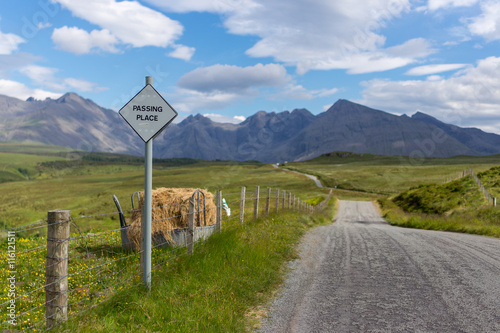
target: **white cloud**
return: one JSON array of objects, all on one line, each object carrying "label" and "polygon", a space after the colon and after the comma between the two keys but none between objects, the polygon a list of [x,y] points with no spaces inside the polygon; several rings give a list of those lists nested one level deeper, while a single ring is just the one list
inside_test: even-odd
[{"label": "white cloud", "polygon": [[443,8],[456,7],[466,7],[471,6],[477,3],[480,0],[429,0],[428,5],[428,9],[432,10],[432,11]]},{"label": "white cloud", "polygon": [[45,22],[39,22],[37,26],[37,29],[40,30],[51,27],[52,25],[51,23],[47,22],[43,23]]},{"label": "white cloud", "polygon": [[8,55],[13,53],[13,52],[18,50],[19,44],[23,43],[26,41],[24,39],[17,35],[10,33],[2,33],[0,30],[0,55]]},{"label": "white cloud", "polygon": [[[116,52],[115,46],[117,42],[135,47],[153,46],[162,47],[170,46],[182,34],[183,28],[180,23],[171,19],[160,13],[142,5],[136,1],[94,0],[53,0],[69,10],[76,16],[101,27],[103,30],[95,30],[84,35],[81,29],[75,28],[57,29],[60,35],[55,37],[57,46],[62,49],[79,54],[88,53],[91,49],[96,48],[109,52]],[[84,45],[78,46],[76,42],[71,43],[69,36],[74,37]],[[67,48],[61,43],[65,41],[72,44]]]},{"label": "white cloud", "polygon": [[431,65],[427,65],[415,67],[409,70],[404,74],[409,75],[414,75],[419,76],[424,75],[428,75],[445,72],[460,69],[468,65],[464,64],[433,64]]},{"label": "white cloud", "polygon": [[100,87],[95,83],[80,79],[70,78],[59,78],[54,75],[59,71],[55,68],[46,67],[35,65],[28,65],[19,69],[20,73],[30,78],[36,85],[58,91],[65,92],[69,90],[74,90],[82,92],[88,92],[101,91],[105,88]]},{"label": "white cloud", "polygon": [[36,85],[47,86],[51,86],[52,89],[61,90],[62,86],[59,84],[54,83],[55,79],[54,78],[54,74],[58,71],[54,68],[45,67],[34,65],[29,65],[19,69],[20,73],[30,78]]},{"label": "white cloud", "polygon": [[243,93],[252,88],[259,87],[278,87],[283,86],[292,80],[285,69],[282,65],[274,64],[258,64],[254,66],[242,67],[231,65],[218,65],[198,68],[182,76],[178,81],[178,86],[185,89],[194,90],[200,92],[214,92],[218,91]]},{"label": "white cloud", "polygon": [[56,99],[63,95],[60,93],[56,93],[39,89],[34,89],[30,88],[23,84],[15,81],[10,80],[0,79],[0,94],[5,95],[23,100],[25,100],[30,97],[41,100],[48,98]]},{"label": "white cloud", "polygon": [[304,61],[297,64],[297,73],[302,74],[311,69],[324,70],[335,69],[346,69],[349,74],[360,74],[385,71],[405,66],[415,62],[419,58],[425,57],[435,52],[430,46],[429,42],[422,38],[416,38],[399,45],[385,49],[373,51],[346,53],[344,58],[332,58],[318,59],[314,61]]},{"label": "white cloud", "polygon": [[13,54],[7,55],[0,55],[0,77],[7,77],[11,72],[15,72],[21,68],[41,60],[41,58],[32,54],[27,53],[23,52],[18,52]]},{"label": "white cloud", "polygon": [[228,123],[237,124],[243,122],[246,118],[243,116],[234,116],[232,117],[219,114],[211,113],[207,113],[202,115],[205,117],[209,117],[212,121],[220,123]]},{"label": "white cloud", "polygon": [[329,96],[338,92],[337,88],[313,90],[309,90],[302,86],[297,84],[287,72],[284,66],[277,64],[258,64],[254,66],[242,67],[230,65],[215,65],[207,67],[198,68],[186,74],[179,79],[177,84],[179,88],[176,95],[176,107],[178,104],[182,112],[198,112],[202,110],[207,110],[221,109],[238,102],[246,102],[257,97],[268,98],[272,100],[294,99],[301,100],[309,100]]},{"label": "white cloud", "polygon": [[468,25],[470,32],[474,35],[479,35],[483,37],[489,41],[498,40],[500,39],[500,2],[496,1],[487,1],[481,4],[482,14],[479,16],[471,19],[471,23]]},{"label": "white cloud", "polygon": [[232,104],[234,104],[244,99],[250,98],[248,96],[225,92],[199,92],[192,90],[179,89],[176,94],[172,98],[172,105],[175,105],[175,109],[181,112],[192,113],[201,112],[207,110],[221,110]]},{"label": "white cloud", "polygon": [[443,79],[443,77],[439,75],[431,75],[427,77],[427,80],[430,81],[438,81]]},{"label": "white cloud", "polygon": [[181,60],[189,61],[192,57],[195,51],[195,48],[182,45],[173,45],[174,51],[171,52],[167,55],[174,58],[182,59]]},{"label": "white cloud", "polygon": [[154,0],[147,0],[145,1],[165,10],[182,13],[193,12],[191,11],[199,12],[222,13],[232,12],[242,8],[248,8],[257,5],[251,0],[213,0],[209,1],[205,0],[190,0],[176,1]]},{"label": "white cloud", "polygon": [[271,99],[286,99],[307,100],[311,100],[315,98],[321,97],[325,97],[330,96],[338,92],[337,88],[328,89],[312,90],[307,89],[301,85],[289,84],[285,89],[277,93],[270,96]]},{"label": "white cloud", "polygon": [[84,54],[89,53],[94,50],[101,50],[107,52],[116,53],[120,51],[115,46],[119,41],[107,30],[94,30],[89,33],[85,30],[74,27],[69,27],[65,26],[58,29],[54,29],[52,36],[52,39],[58,48],[70,52],[77,54]]},{"label": "white cloud", "polygon": [[97,92],[107,90],[107,88],[101,87],[98,84],[84,80],[80,79],[70,78],[65,78],[63,81],[66,87],[65,90],[76,90],[82,92]]},{"label": "white cloud", "polygon": [[[359,102],[368,106],[402,114],[408,114],[418,110],[428,113],[443,121],[466,126],[474,126],[491,129],[491,124],[496,122],[500,123],[499,107],[500,103],[500,57],[489,57],[478,61],[476,66],[466,67],[448,79],[436,77],[432,80],[419,80],[395,81],[375,79],[364,83],[363,100]],[[496,127],[495,132],[500,133],[500,127]]]},{"label": "white cloud", "polygon": [[[251,57],[272,57],[277,61],[296,67],[299,75],[311,70],[347,69],[349,73],[369,73],[397,68],[415,62],[418,58],[427,56],[432,51],[422,39],[413,40],[393,48],[385,48],[386,38],[377,32],[404,13],[410,11],[410,0],[383,0],[321,1],[299,0],[290,1],[274,0],[219,0],[214,2],[198,0],[172,1],[148,0],[148,2],[166,10],[179,12],[204,11],[224,14],[223,22],[228,31],[233,34],[258,36],[260,40],[245,52]],[[408,50],[412,47],[421,47],[417,55],[407,51],[404,56],[394,54],[399,48]]]}]

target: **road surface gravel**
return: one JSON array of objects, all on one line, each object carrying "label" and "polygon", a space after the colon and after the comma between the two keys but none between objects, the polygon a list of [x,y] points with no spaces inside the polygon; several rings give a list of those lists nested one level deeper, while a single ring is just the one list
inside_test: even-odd
[{"label": "road surface gravel", "polygon": [[500,239],[456,233],[401,228],[388,225],[380,216],[375,206],[370,202],[341,201],[335,223],[313,229],[304,238],[300,247],[300,258],[290,263],[291,270],[282,289],[272,304],[267,318],[263,318],[261,332],[423,332],[500,332]]}]

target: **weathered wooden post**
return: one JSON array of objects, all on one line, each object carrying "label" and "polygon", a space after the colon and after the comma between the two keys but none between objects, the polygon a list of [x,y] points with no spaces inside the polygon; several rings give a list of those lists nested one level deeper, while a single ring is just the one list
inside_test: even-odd
[{"label": "weathered wooden post", "polygon": [[271,189],[270,187],[267,188],[266,203],[266,216],[269,216],[270,203]]},{"label": "weathered wooden post", "polygon": [[279,207],[279,194],[280,190],[278,189],[276,189],[276,199],[275,212],[278,213]]},{"label": "weathered wooden post", "polygon": [[188,225],[187,249],[188,255],[191,255],[193,252],[194,239],[195,225],[195,205],[194,198],[190,198],[189,201]]},{"label": "weathered wooden post", "polygon": [[216,226],[215,228],[216,232],[220,232],[221,230],[222,210],[222,193],[219,189],[216,193]]},{"label": "weathered wooden post", "polygon": [[254,211],[254,219],[257,219],[258,217],[258,213],[259,197],[260,187],[258,186],[256,186],[255,193]]},{"label": "weathered wooden post", "polygon": [[288,204],[287,204],[288,206],[287,207],[289,211],[291,208],[291,202],[292,194],[290,191],[288,194]]},{"label": "weathered wooden post", "polygon": [[46,272],[45,293],[46,291],[46,325],[47,329],[51,329],[60,322],[67,320],[68,298],[68,271],[69,249],[70,227],[70,221],[71,215],[69,210],[57,210],[48,212]]},{"label": "weathered wooden post", "polygon": [[244,187],[241,187],[240,207],[239,223],[242,224],[244,221],[245,200],[246,188],[246,187],[242,186]]},{"label": "weathered wooden post", "polygon": [[285,210],[286,193],[286,192],[284,189],[282,192],[282,210]]}]

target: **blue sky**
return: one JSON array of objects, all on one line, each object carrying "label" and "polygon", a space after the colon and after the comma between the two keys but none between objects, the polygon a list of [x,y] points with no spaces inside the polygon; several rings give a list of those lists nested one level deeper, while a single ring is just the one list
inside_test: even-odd
[{"label": "blue sky", "polygon": [[70,90],[104,107],[118,110],[143,87],[147,75],[154,76],[154,86],[179,113],[179,120],[197,112],[220,122],[238,122],[260,110],[279,112],[304,107],[314,114],[322,112],[339,99],[346,99],[396,114],[424,112],[446,122],[465,127],[478,127],[489,132],[500,133],[500,0],[430,0],[426,1],[390,0],[153,0],[131,1],[101,0],[23,0],[0,2],[0,94],[25,99],[32,96],[38,99],[56,98]]}]

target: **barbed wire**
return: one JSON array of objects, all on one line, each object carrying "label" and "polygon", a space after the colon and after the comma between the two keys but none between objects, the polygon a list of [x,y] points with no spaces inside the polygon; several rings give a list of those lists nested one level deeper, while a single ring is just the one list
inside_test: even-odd
[{"label": "barbed wire", "polygon": [[16,229],[18,229],[30,227],[34,225],[45,223],[48,222],[45,220],[39,220],[27,225],[20,226],[14,227],[7,229],[1,230],[0,232],[16,231]]},{"label": "barbed wire", "polygon": [[[140,262],[136,262],[132,265],[127,264],[123,266],[117,264],[131,259],[138,260],[144,251],[134,251],[130,254],[126,254],[119,238],[106,239],[106,235],[121,235],[122,230],[127,230],[131,225],[95,233],[83,232],[76,223],[84,219],[97,218],[120,214],[116,212],[72,217],[68,220],[51,223],[53,225],[69,222],[71,227],[77,231],[73,236],[63,240],[75,245],[68,250],[82,252],[75,255],[71,255],[61,260],[67,260],[69,265],[76,260],[83,258],[87,259],[86,267],[59,277],[55,281],[22,293],[14,298],[4,302],[0,306],[7,305],[12,300],[17,301],[30,296],[59,282],[63,279],[78,276],[85,276],[89,279],[82,285],[72,285],[71,289],[67,291],[68,299],[78,297],[82,291],[87,295],[81,300],[68,303],[67,307],[73,307],[78,304],[85,304],[89,302],[99,303],[103,300],[92,297],[100,293],[107,295],[115,291],[117,286],[121,285],[141,276],[142,272],[128,276],[130,272],[137,272],[137,268],[141,266]],[[165,239],[164,241],[153,245],[151,249],[160,250],[155,252],[152,260],[154,264],[152,268],[157,269],[187,254],[186,247],[176,245]],[[269,195],[269,204],[267,205],[267,196],[259,195],[259,213],[264,214],[266,210],[262,208],[267,206],[272,214],[276,208],[280,211],[291,211],[295,207],[294,211],[299,211],[300,205],[288,206],[290,202],[290,192],[286,191],[286,199],[281,194],[283,189],[274,189],[274,195]],[[233,192],[222,194],[229,208],[233,207],[231,216],[222,216],[221,223],[226,231],[245,225],[239,221],[241,197],[241,192]],[[257,199],[255,192],[248,190],[244,200],[253,202],[245,205],[245,218],[243,222],[253,220],[254,203]],[[28,225],[13,228],[6,230],[21,232],[48,227],[48,223],[45,219]],[[15,317],[16,319],[32,313],[56,299],[49,300],[24,310]],[[28,271],[19,278],[24,278],[42,270],[58,264],[58,261],[50,265],[24,268]],[[47,245],[42,245],[24,250],[16,255],[21,256],[38,251],[42,254]],[[186,206],[187,203],[154,206],[152,210]],[[193,249],[199,249],[209,237],[201,237],[199,241],[193,243]],[[152,223],[156,223],[177,218],[182,218],[183,214],[153,220]],[[39,321],[31,323],[23,331],[37,327],[48,319],[44,318]],[[216,205],[215,207],[197,210],[192,213],[196,216],[200,211],[205,213],[222,208]],[[75,313],[71,312],[68,317],[76,316],[96,305],[90,305]],[[122,212],[128,214],[141,211],[139,208]],[[286,208],[282,209],[282,199],[286,200]],[[276,206],[275,195],[278,191],[278,207]],[[92,277],[91,271],[98,272],[95,278]],[[303,201],[318,196],[308,196]],[[321,203],[330,199],[331,194]],[[112,259],[101,261],[108,256]],[[260,193],[265,193],[263,187]],[[2,325],[10,321],[6,320]],[[237,197],[231,199],[232,195]],[[92,294],[91,290],[96,290]]]}]

